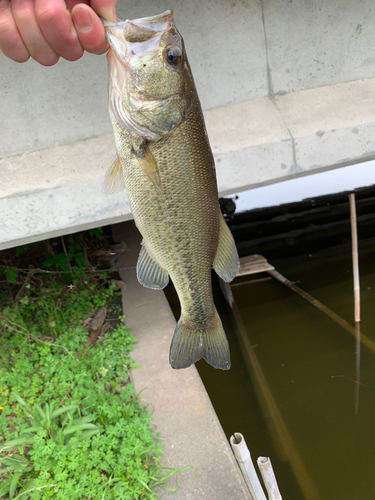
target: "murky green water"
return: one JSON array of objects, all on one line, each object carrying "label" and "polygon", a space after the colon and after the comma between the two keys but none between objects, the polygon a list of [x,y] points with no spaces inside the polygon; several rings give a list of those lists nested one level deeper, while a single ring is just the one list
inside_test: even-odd
[{"label": "murky green water", "polygon": [[[247,367],[238,342],[235,323],[217,285],[214,289],[217,306],[231,345],[232,367],[228,373],[215,370],[202,361],[197,366],[227,436],[239,431],[244,435],[254,460],[261,455],[271,457],[283,498],[293,500],[318,498],[324,500],[373,500],[375,495],[375,353],[362,344],[360,350],[360,366],[356,354],[356,339],[330,318],[275,279],[258,280],[267,275],[253,275],[246,284],[231,286],[234,298],[274,402],[288,432],[293,448],[291,460],[289,451],[278,444],[280,429],[269,415],[263,395],[256,391],[257,380]],[[353,325],[353,296],[350,246],[273,263],[277,270]],[[361,333],[375,341],[375,242],[367,242],[360,245],[360,266],[362,301]],[[314,488],[306,492],[306,476],[300,474],[303,469]]]}]

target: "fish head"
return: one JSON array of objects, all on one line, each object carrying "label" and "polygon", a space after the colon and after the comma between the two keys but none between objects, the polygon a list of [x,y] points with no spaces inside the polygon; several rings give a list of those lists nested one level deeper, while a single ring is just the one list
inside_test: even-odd
[{"label": "fish head", "polygon": [[183,120],[192,98],[188,86],[190,70],[187,60],[183,40],[174,23],[173,11],[168,11],[157,16],[115,23],[103,21],[110,49],[107,55],[109,70],[110,113],[112,120],[147,139],[155,141],[170,134]]}]

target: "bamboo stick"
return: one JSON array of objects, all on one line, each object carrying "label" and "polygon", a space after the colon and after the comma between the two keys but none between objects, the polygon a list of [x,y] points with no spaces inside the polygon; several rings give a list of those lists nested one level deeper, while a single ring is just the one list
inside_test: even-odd
[{"label": "bamboo stick", "polygon": [[251,500],[267,500],[261,485],[254,466],[251,457],[250,452],[247,446],[244,438],[241,433],[235,433],[230,437],[230,442],[233,452],[238,463],[250,493]]},{"label": "bamboo stick", "polygon": [[[352,335],[356,338],[357,336],[356,329],[350,324],[319,301],[293,283],[276,270],[272,270],[267,272],[279,281],[287,286],[306,300],[326,314],[334,321],[346,330]],[[375,354],[375,342],[365,335],[361,333],[360,340],[362,344],[363,344]]]},{"label": "bamboo stick", "polygon": [[270,458],[266,457],[258,457],[257,462],[264,484],[268,494],[268,500],[282,500],[282,497],[280,493],[275,475],[273,469]]},{"label": "bamboo stick", "polygon": [[352,241],[352,250],[353,272],[354,288],[355,310],[355,323],[360,322],[360,283],[359,274],[358,251],[358,240],[357,229],[356,210],[355,193],[349,194],[350,212],[351,225]]}]

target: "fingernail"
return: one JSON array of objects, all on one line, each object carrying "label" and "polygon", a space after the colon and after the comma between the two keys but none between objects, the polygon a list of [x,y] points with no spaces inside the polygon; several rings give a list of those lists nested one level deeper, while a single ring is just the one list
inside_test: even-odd
[{"label": "fingernail", "polygon": [[88,31],[92,28],[93,24],[91,15],[89,13],[86,9],[82,8],[76,8],[76,9],[74,13],[74,23],[77,28],[82,31]]},{"label": "fingernail", "polygon": [[117,8],[113,7],[112,12],[112,16],[113,22],[117,22],[118,21],[116,9]]},{"label": "fingernail", "polygon": [[104,9],[97,15],[101,15],[105,20],[112,22],[117,22],[118,18],[117,17],[116,8],[114,7],[112,8]]}]

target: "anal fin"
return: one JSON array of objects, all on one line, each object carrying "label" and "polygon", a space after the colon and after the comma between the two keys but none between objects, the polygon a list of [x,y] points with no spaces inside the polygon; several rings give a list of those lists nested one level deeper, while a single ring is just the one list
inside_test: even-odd
[{"label": "anal fin", "polygon": [[225,282],[229,282],[233,280],[238,272],[239,268],[239,259],[238,254],[234,240],[229,228],[226,223],[223,216],[221,216],[220,221],[219,241],[215,258],[213,262],[213,267],[216,272]]},{"label": "anal fin", "polygon": [[143,244],[141,249],[136,268],[137,276],[139,282],[146,287],[153,289],[159,290],[164,288],[168,284],[169,280],[169,276],[167,272],[163,270],[160,266],[150,254],[145,244]]}]

